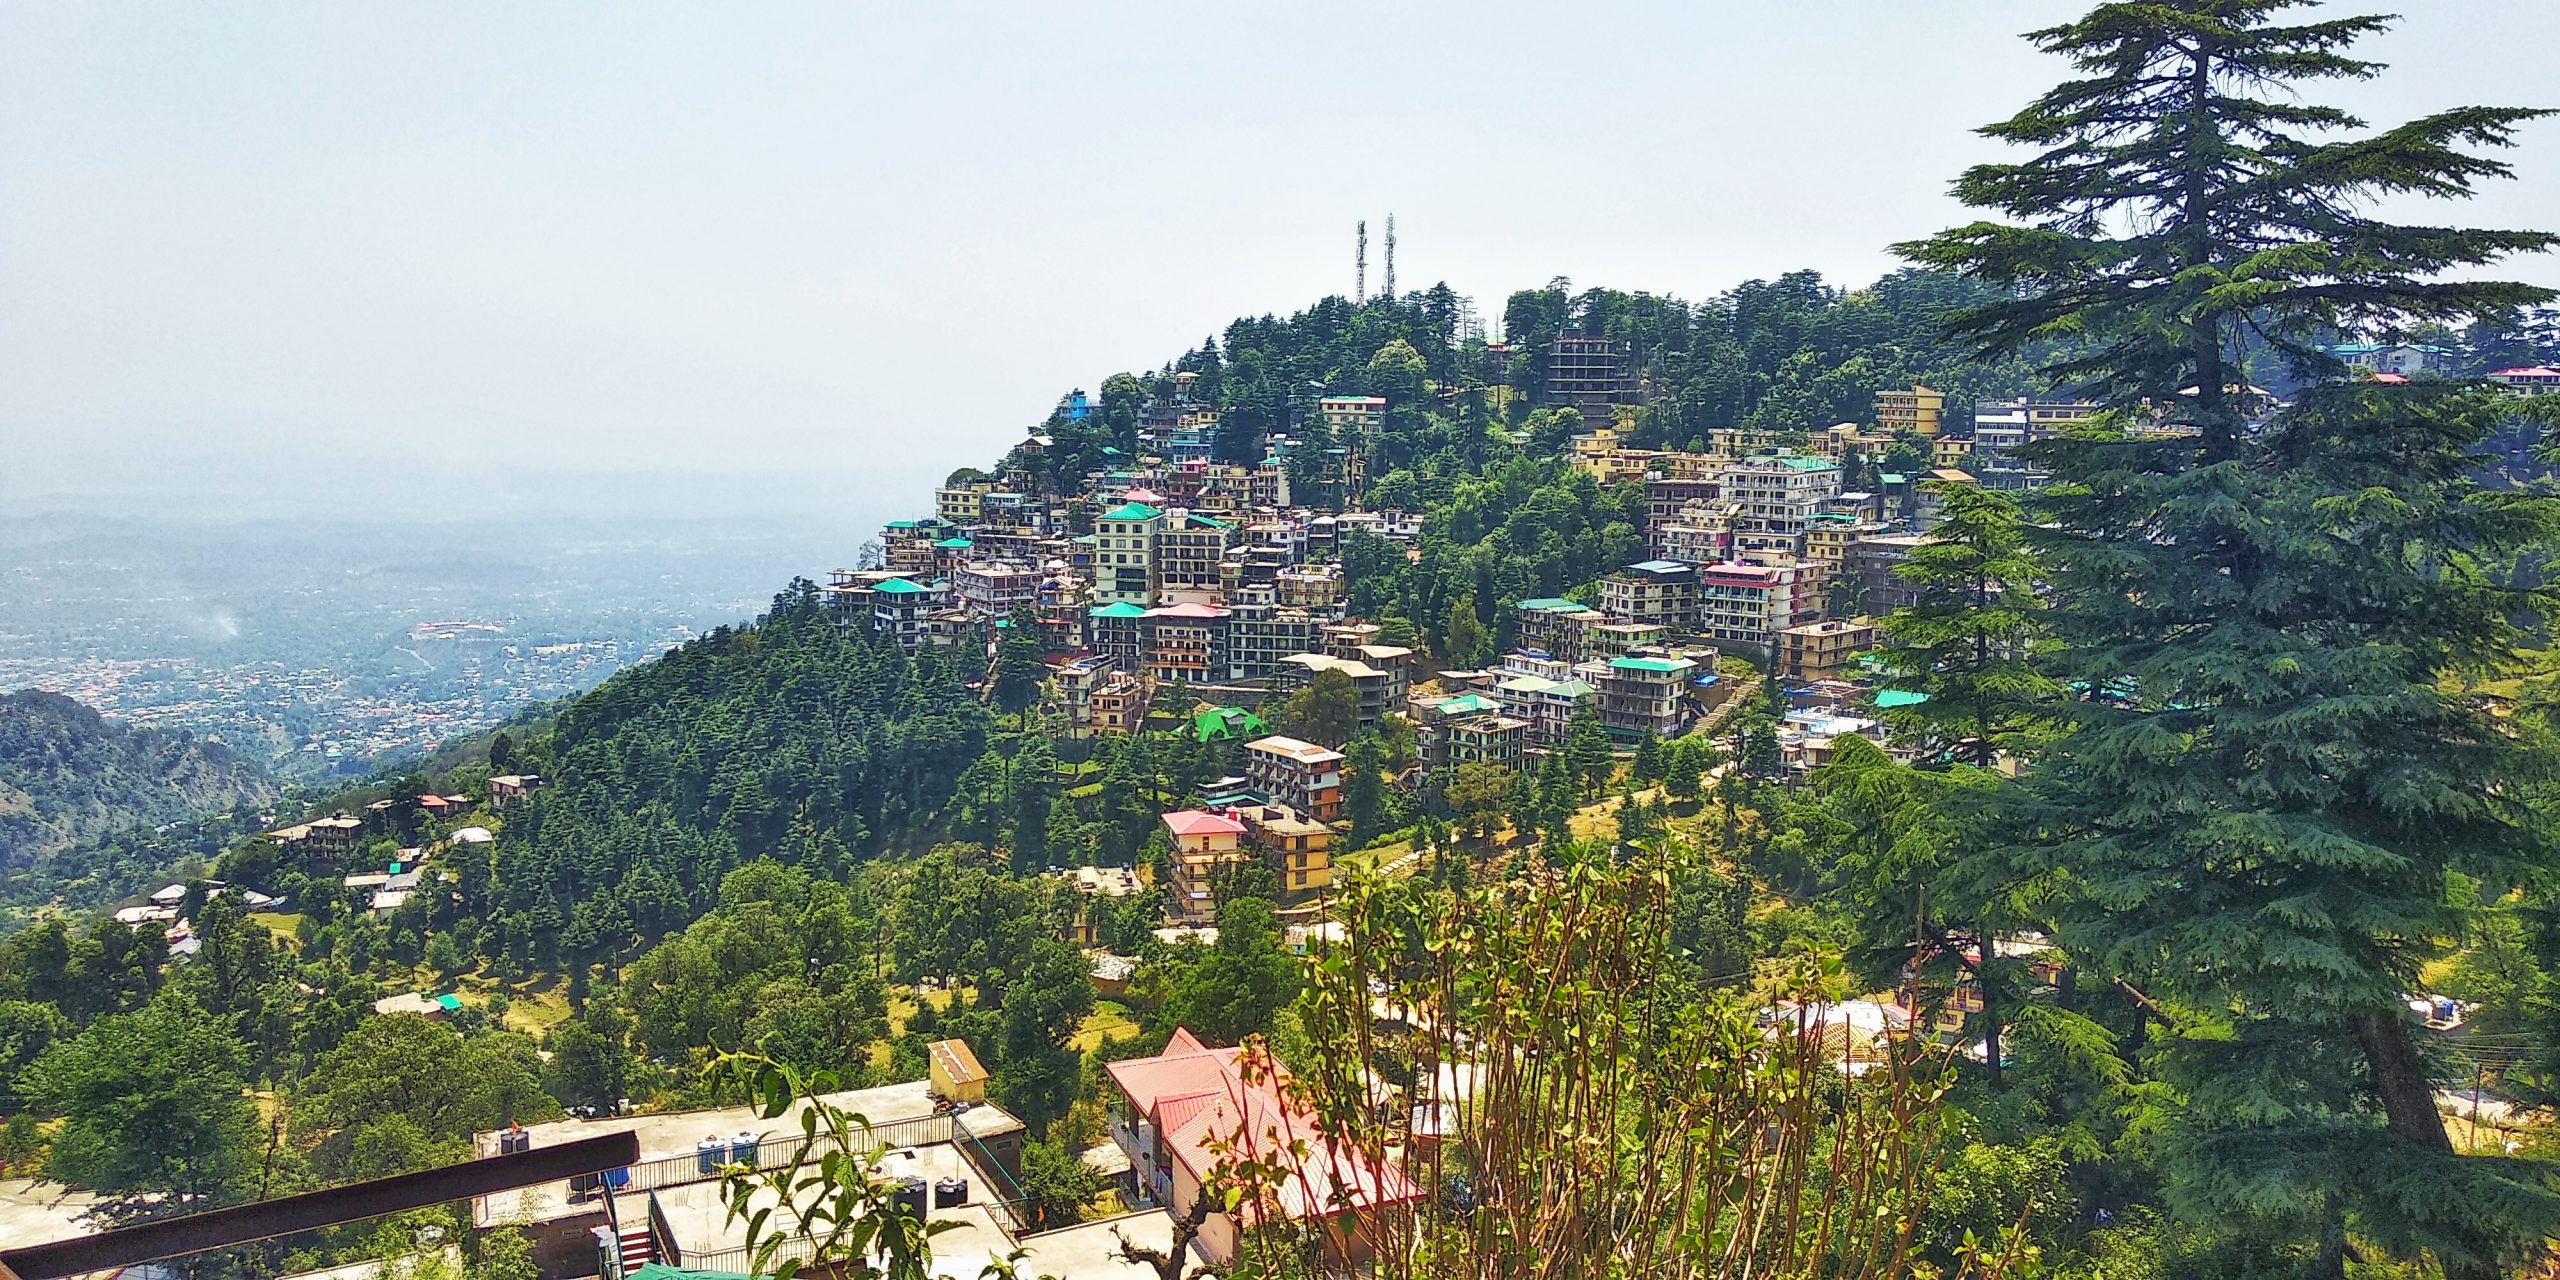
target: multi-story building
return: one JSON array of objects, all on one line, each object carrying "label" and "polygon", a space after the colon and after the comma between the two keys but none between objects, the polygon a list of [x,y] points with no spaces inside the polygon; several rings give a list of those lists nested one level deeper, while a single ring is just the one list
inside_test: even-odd
[{"label": "multi-story building", "polygon": [[1702,590],[1701,631],[1717,640],[1756,646],[1766,652],[1774,646],[1778,633],[1797,623],[1797,569],[1792,566],[1758,565],[1736,562],[1701,568],[1700,577]]},{"label": "multi-story building", "polygon": [[1128,603],[1144,608],[1154,603],[1156,588],[1154,570],[1156,541],[1166,522],[1164,513],[1141,502],[1127,501],[1096,518],[1093,578],[1095,599],[1103,604]]},{"label": "multi-story building", "polygon": [[1213,603],[1221,597],[1221,568],[1233,530],[1229,524],[1191,511],[1179,510],[1164,513],[1155,530],[1151,555],[1153,604]]},{"label": "multi-story building", "polygon": [[1559,598],[1538,598],[1518,601],[1516,633],[1520,647],[1536,650],[1570,663],[1588,656],[1588,628],[1607,621],[1607,615],[1570,600]]},{"label": "multi-story building", "polygon": [[919,648],[933,636],[933,615],[947,607],[948,587],[944,582],[918,583],[905,577],[890,577],[869,585],[847,588],[844,593],[862,617],[862,622],[872,633],[889,637],[910,653]]},{"label": "multi-story building", "polygon": [[1069,879],[1078,893],[1076,913],[1069,923],[1068,942],[1079,947],[1095,947],[1103,944],[1102,924],[1104,916],[1119,900],[1141,895],[1147,888],[1138,873],[1131,868],[1085,866],[1072,869]]},{"label": "multi-story building", "polygon": [[1807,523],[1841,487],[1840,468],[1834,460],[1808,455],[1779,453],[1754,456],[1734,463],[1725,473],[1723,496],[1734,504],[1734,545],[1737,552],[1770,551],[1800,552]]},{"label": "multi-story building", "polygon": [[1686,658],[1662,656],[1623,656],[1583,664],[1575,670],[1597,691],[1597,709],[1602,726],[1614,736],[1628,740],[1649,736],[1669,736],[1678,733],[1683,720],[1683,697],[1688,677],[1698,665]]},{"label": "multi-story building", "polygon": [[1203,685],[1223,676],[1226,669],[1223,652],[1228,611],[1211,605],[1188,603],[1148,610],[1140,620],[1143,636],[1142,670],[1152,680]]},{"label": "multi-story building", "polygon": [[1944,399],[1943,393],[1916,383],[1908,391],[1880,391],[1876,397],[1876,414],[1879,427],[1888,434],[1911,434],[1930,438],[1940,433]]},{"label": "multi-story building", "polygon": [[1831,619],[1790,627],[1780,633],[1774,665],[1781,678],[1803,682],[1841,679],[1849,672],[1857,658],[1875,648],[1878,629],[1863,621]]},{"label": "multi-story building", "polygon": [[1639,387],[1634,374],[1631,343],[1576,334],[1561,334],[1549,345],[1546,373],[1538,403],[1543,407],[1576,409],[1586,424],[1597,427],[1614,425],[1620,407],[1639,403]]},{"label": "multi-story building", "polygon": [[1930,542],[1926,535],[1906,534],[1877,534],[1861,538],[1853,543],[1843,571],[1857,574],[1860,580],[1866,611],[1872,615],[1880,616],[1916,603],[1918,590],[1894,571],[1917,548]]},{"label": "multi-story building", "polygon": [[1649,524],[1648,533],[1651,549],[1658,558],[1695,565],[1720,562],[1731,558],[1734,552],[1734,504],[1719,502],[1692,502],[1676,517],[1668,521]]},{"label": "multi-story building", "polygon": [[1660,623],[1629,621],[1606,621],[1586,627],[1586,659],[1602,660],[1660,646],[1669,639],[1670,627]]},{"label": "multi-story building", "polygon": [[980,521],[984,496],[994,488],[990,483],[977,482],[968,484],[938,488],[936,492],[936,516],[945,523],[956,526],[974,525]]},{"label": "multi-story building", "polygon": [[1859,538],[1883,531],[1882,523],[1839,512],[1820,512],[1808,519],[1805,536],[1804,559],[1837,566],[1846,560],[1850,546]]},{"label": "multi-story building", "polygon": [[1318,399],[1318,414],[1338,443],[1349,444],[1372,438],[1384,429],[1387,401],[1381,396],[1325,396]]},{"label": "multi-story building", "polygon": [[1600,584],[1602,609],[1612,620],[1680,629],[1694,628],[1699,614],[1700,586],[1696,567],[1674,560],[1652,560],[1629,565],[1604,577]]},{"label": "multi-story building", "polygon": [[1322,891],[1331,885],[1329,849],[1332,829],[1283,804],[1240,805],[1228,812],[1246,826],[1246,842],[1269,862],[1284,892],[1294,895]]},{"label": "multi-story building", "polygon": [[1144,669],[1147,609],[1124,601],[1089,608],[1086,619],[1087,643],[1094,653],[1124,673],[1135,675]]},{"label": "multi-story building", "polygon": [[2327,348],[2328,353],[2352,367],[2377,373],[2412,378],[2444,373],[2452,367],[2457,353],[2443,346],[2414,343],[2383,343],[2364,342],[2332,345]]},{"label": "multi-story building", "polygon": [[1375,667],[1364,661],[1334,657],[1330,654],[1300,653],[1283,657],[1274,669],[1272,680],[1275,689],[1293,690],[1310,682],[1321,673],[1334,672],[1345,676],[1357,691],[1359,699],[1359,723],[1362,728],[1377,728],[1387,712],[1401,704],[1404,694],[1402,683],[1393,672]]},{"label": "multi-story building", "polygon": [[1214,922],[1217,914],[1213,886],[1218,869],[1245,861],[1249,855],[1242,846],[1245,824],[1225,814],[1193,809],[1165,813],[1160,817],[1171,841],[1173,914],[1183,923],[1204,924]]},{"label": "multi-story building", "polygon": [[1002,617],[1016,608],[1036,606],[1043,577],[1038,570],[1019,565],[989,562],[964,562],[955,569],[950,578],[952,600],[959,606],[981,617]]},{"label": "multi-story building", "polygon": [[1148,711],[1148,688],[1145,682],[1133,675],[1114,672],[1103,678],[1088,696],[1089,726],[1099,732],[1134,733],[1140,731]]},{"label": "multi-story building", "polygon": [[1468,716],[1451,722],[1446,726],[1444,751],[1446,767],[1453,769],[1469,764],[1486,764],[1514,771],[1522,767],[1531,727],[1527,720],[1497,713]]},{"label": "multi-story building", "polygon": [[1567,673],[1557,674],[1514,669],[1512,658],[1505,658],[1505,673],[1495,686],[1495,692],[1509,714],[1525,722],[1528,742],[1532,745],[1550,745],[1563,740],[1578,709],[1597,698],[1593,687]]},{"label": "multi-story building", "polygon": [[[1715,467],[1701,474],[1677,476],[1649,475],[1645,480],[1649,526],[1673,522],[1684,518],[1692,504],[1713,503],[1722,496],[1722,473],[1725,460],[1717,460]],[[1704,459],[1705,455],[1677,455]]]},{"label": "multi-story building", "polygon": [[1286,656],[1313,650],[1321,638],[1316,618],[1304,610],[1279,606],[1272,587],[1241,588],[1232,599],[1227,622],[1226,679],[1241,680],[1260,679],[1272,675]]},{"label": "multi-story building", "polygon": [[1245,755],[1247,775],[1259,786],[1268,801],[1290,807],[1321,823],[1338,819],[1342,804],[1342,753],[1294,738],[1276,735],[1247,744]]},{"label": "multi-story building", "polygon": [[1342,607],[1344,590],[1340,564],[1333,563],[1281,569],[1273,578],[1279,605],[1313,611],[1336,611]]}]

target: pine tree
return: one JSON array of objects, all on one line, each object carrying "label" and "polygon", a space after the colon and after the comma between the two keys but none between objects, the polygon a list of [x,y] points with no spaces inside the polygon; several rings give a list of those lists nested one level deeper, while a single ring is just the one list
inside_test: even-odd
[{"label": "pine tree", "polygon": [[2054,686],[2034,665],[2037,570],[2026,550],[2022,511],[2013,496],[1967,484],[1932,480],[1926,485],[1942,502],[1942,519],[1894,572],[1916,591],[1913,603],[1892,613],[1883,626],[1890,682],[1896,689],[1924,694],[1928,700],[1889,713],[1898,724],[1919,729],[1966,762],[1985,767],[2016,738]]},{"label": "pine tree", "polygon": [[[2535,621],[2553,601],[2500,579],[2501,559],[2552,528],[2541,498],[2483,492],[2464,477],[2486,416],[2459,388],[2320,385],[2262,429],[2239,377],[2244,336],[2316,383],[2344,372],[2314,345],[2330,334],[2499,317],[2550,295],[2525,285],[2438,277],[2556,243],[2552,235],[2393,224],[2367,212],[2384,196],[2460,197],[2507,168],[2470,150],[2506,144],[2535,111],[2465,107],[2380,131],[2290,91],[2296,82],[2369,78],[2381,69],[2343,51],[2387,24],[2366,16],[2278,26],[2298,0],[2165,0],[2109,5],[2031,38],[2082,72],[1986,134],[2038,150],[2026,163],[1977,166],[1956,183],[1959,197],[2017,220],[1975,223],[1902,248],[1920,262],[1967,271],[2014,294],[1959,316],[1953,331],[1998,356],[2064,343],[2047,374],[2110,405],[2112,421],[2040,448],[2054,479],[2046,552],[2063,677],[2130,696],[2083,699],[2024,789],[2019,880],[2058,895],[2061,935],[2077,959],[2134,986],[2172,1026],[2154,1061],[2179,1097],[2165,1146],[2172,1204],[2297,1251],[2311,1275],[2342,1276],[2350,1235],[2406,1258],[2432,1253],[2455,1280],[2491,1275],[2506,1252],[2536,1244],[2560,1217],[2534,1170],[2452,1152],[2401,1003],[2421,964],[2464,930],[2446,873],[2478,875],[2496,892],[2554,861],[2508,789],[2530,765],[2508,727],[2443,687],[2446,677],[2514,660],[2517,620]],[[2127,431],[2146,416],[2169,430]]]}]

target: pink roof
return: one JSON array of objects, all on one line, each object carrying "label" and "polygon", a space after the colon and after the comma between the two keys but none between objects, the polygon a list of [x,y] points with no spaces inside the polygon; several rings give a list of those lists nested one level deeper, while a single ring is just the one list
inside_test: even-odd
[{"label": "pink roof", "polygon": [[2529,376],[2560,377],[2560,371],[2547,366],[2509,368],[2493,371],[2489,376],[2493,377],[2516,376]]},{"label": "pink roof", "polygon": [[1242,823],[1220,814],[1199,810],[1183,810],[1162,814],[1162,821],[1175,837],[1223,834],[1241,835],[1245,829]]},{"label": "pink roof", "polygon": [[1198,603],[1186,603],[1156,608],[1148,611],[1147,617],[1213,620],[1227,616],[1227,611],[1219,607]]},{"label": "pink roof", "polygon": [[[1287,1093],[1285,1068],[1277,1080],[1247,1082],[1237,1064],[1238,1049],[1208,1049],[1184,1028],[1177,1030],[1161,1056],[1105,1064],[1135,1109],[1155,1122],[1169,1153],[1205,1185],[1214,1181],[1218,1169],[1244,1159],[1292,1164],[1294,1170],[1262,1199],[1239,1206],[1238,1220],[1247,1227],[1271,1215],[1294,1220],[1354,1208],[1409,1203],[1422,1199],[1422,1191],[1399,1170],[1327,1139],[1315,1114]],[[1304,1157],[1290,1154],[1303,1143]]]},{"label": "pink roof", "polygon": [[1123,496],[1123,501],[1151,504],[1162,503],[1162,495],[1142,487],[1136,487],[1127,491]]}]

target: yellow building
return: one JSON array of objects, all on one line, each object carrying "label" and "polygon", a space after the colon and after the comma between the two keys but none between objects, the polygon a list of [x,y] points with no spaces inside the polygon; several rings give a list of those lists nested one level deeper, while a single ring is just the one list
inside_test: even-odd
[{"label": "yellow building", "polygon": [[1247,855],[1240,844],[1246,826],[1228,815],[1201,810],[1182,810],[1161,815],[1172,842],[1174,914],[1179,922],[1189,924],[1214,922],[1216,914],[1212,880],[1218,866],[1242,861]]},{"label": "yellow building", "polygon": [[1877,421],[1880,429],[1893,434],[1912,434],[1932,438],[1939,434],[1945,397],[1942,392],[1916,384],[1907,391],[1880,391],[1876,398]]},{"label": "yellow building", "polygon": [[1284,805],[1270,804],[1236,808],[1233,814],[1245,824],[1250,840],[1272,866],[1283,889],[1292,894],[1320,891],[1330,886],[1329,848],[1332,831],[1327,825],[1309,820]]},{"label": "yellow building", "polygon": [[1863,621],[1826,620],[1784,629],[1778,636],[1776,669],[1783,678],[1805,682],[1842,678],[1859,655],[1876,647],[1877,629]]}]

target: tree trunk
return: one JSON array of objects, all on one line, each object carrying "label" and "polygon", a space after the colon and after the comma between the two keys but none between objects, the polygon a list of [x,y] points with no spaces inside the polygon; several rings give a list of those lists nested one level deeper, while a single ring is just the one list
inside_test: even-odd
[{"label": "tree trunk", "polygon": [[[2404,1015],[2396,1007],[2358,1012],[2349,1016],[2348,1029],[2365,1060],[2373,1091],[2383,1105],[2389,1132],[2423,1149],[2451,1156],[2454,1151]],[[2443,1258],[2446,1280],[2495,1280],[2498,1268],[2486,1261]]]}]

